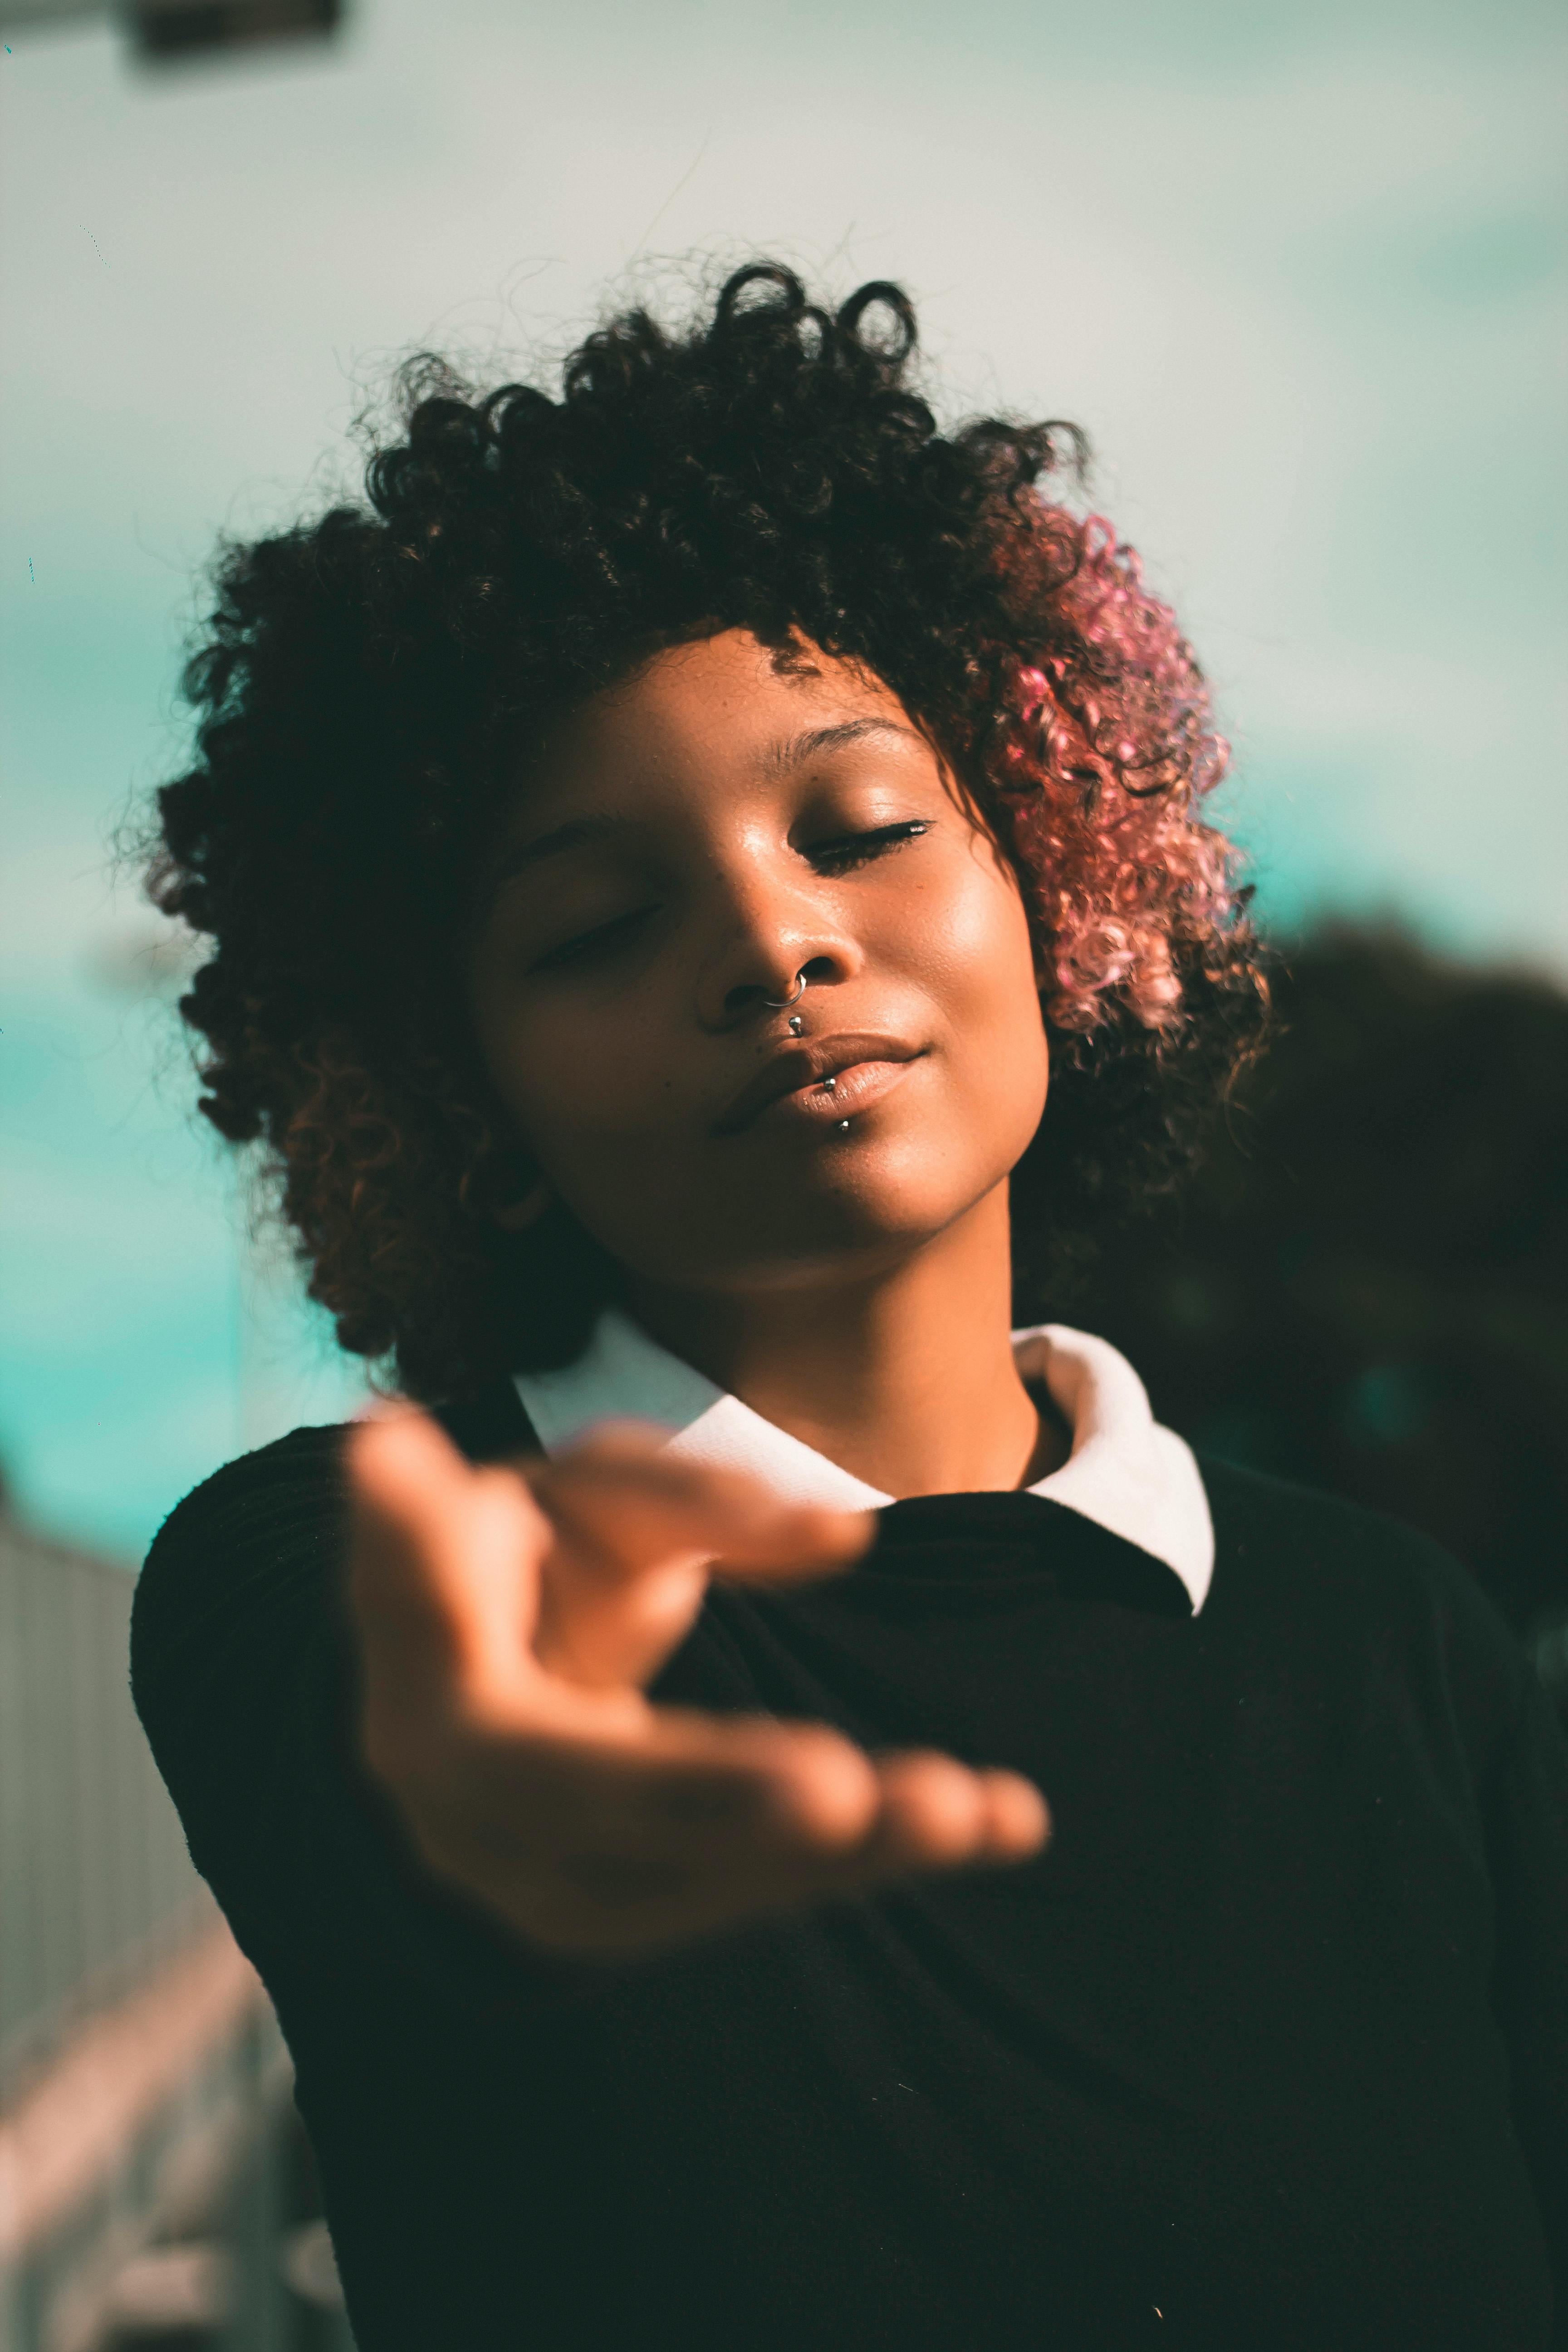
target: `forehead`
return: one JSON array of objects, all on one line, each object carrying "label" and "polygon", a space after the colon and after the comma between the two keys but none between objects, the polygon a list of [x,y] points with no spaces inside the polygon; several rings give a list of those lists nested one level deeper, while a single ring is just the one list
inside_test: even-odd
[{"label": "forehead", "polygon": [[610,770],[623,785],[640,774],[651,781],[678,772],[688,782],[738,780],[741,773],[769,774],[803,730],[817,732],[835,724],[873,721],[919,736],[897,696],[868,669],[800,642],[777,651],[739,628],[661,651],[626,678],[598,693],[553,730],[535,766],[529,797],[572,783],[590,783]]}]

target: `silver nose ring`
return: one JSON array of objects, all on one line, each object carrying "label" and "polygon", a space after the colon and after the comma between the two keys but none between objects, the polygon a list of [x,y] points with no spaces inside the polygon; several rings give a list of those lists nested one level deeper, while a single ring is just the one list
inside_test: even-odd
[{"label": "silver nose ring", "polygon": [[803,969],[796,976],[796,985],[792,994],[782,1000],[762,1000],[768,1009],[784,1009],[796,1003],[804,992],[806,984]]}]

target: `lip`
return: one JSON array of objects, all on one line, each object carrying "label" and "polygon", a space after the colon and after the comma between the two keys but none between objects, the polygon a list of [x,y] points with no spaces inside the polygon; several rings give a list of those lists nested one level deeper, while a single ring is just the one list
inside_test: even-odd
[{"label": "lip", "polygon": [[[741,1133],[774,1105],[814,1124],[829,1124],[871,1106],[925,1050],[889,1035],[866,1033],[847,1033],[793,1043],[771,1059],[738,1094],[714,1124],[713,1135],[723,1138]],[[823,1082],[829,1077],[845,1080],[832,1096],[823,1090]]]}]

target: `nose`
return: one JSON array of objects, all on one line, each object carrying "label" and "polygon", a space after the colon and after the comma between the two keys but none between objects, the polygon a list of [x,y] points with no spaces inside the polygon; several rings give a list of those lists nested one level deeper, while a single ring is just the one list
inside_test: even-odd
[{"label": "nose", "polygon": [[839,976],[831,955],[820,954],[809,957],[789,979],[779,983],[777,995],[769,982],[740,982],[726,992],[723,1006],[723,1026],[734,1026],[752,1012],[780,1010],[797,1000],[806,985],[824,982]]},{"label": "nose", "polygon": [[699,984],[699,1018],[712,1031],[731,1030],[752,1019],[769,1019],[771,1010],[795,997],[803,981],[808,988],[830,984],[850,978],[860,963],[857,949],[824,908],[805,907],[793,892],[771,898],[753,893],[741,907],[731,907],[730,932],[707,965]]}]

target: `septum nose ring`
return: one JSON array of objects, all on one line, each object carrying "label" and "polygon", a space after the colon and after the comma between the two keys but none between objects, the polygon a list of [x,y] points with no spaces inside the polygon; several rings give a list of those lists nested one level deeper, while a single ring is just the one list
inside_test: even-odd
[{"label": "septum nose ring", "polygon": [[[782,1000],[762,1000],[768,1009],[782,1010],[796,1003],[805,992],[806,983],[804,967],[796,975],[796,985],[792,994]],[[789,1031],[797,1037],[804,1033],[804,1018],[797,1014],[793,1014],[787,1024]],[[822,1081],[823,1090],[831,1097],[836,1089],[836,1077],[829,1076]],[[836,1133],[849,1134],[851,1122],[847,1117],[836,1122]]]},{"label": "septum nose ring", "polygon": [[[804,969],[796,973],[796,985],[792,994],[782,1000],[762,1000],[768,1009],[786,1009],[799,1001],[806,986]],[[798,1036],[804,1033],[804,1018],[798,1014],[793,1016],[787,1025],[792,1034]]]}]

